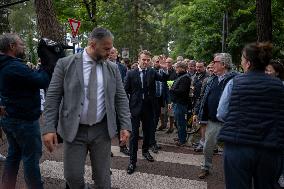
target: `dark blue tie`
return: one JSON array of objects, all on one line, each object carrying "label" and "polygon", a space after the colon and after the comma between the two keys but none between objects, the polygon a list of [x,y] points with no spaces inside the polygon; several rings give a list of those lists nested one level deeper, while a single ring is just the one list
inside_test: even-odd
[{"label": "dark blue tie", "polygon": [[143,75],[142,79],[143,77],[143,82],[142,87],[143,85],[143,89],[144,97],[146,95],[147,91],[147,87],[146,82],[147,84],[146,79],[146,70],[142,70],[142,75]]}]

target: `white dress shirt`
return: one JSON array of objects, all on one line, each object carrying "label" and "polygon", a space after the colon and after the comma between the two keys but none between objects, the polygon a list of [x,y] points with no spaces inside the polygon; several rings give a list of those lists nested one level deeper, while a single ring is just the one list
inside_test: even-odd
[{"label": "white dress shirt", "polygon": [[[80,124],[89,124],[87,121],[87,113],[88,109],[89,101],[87,97],[87,93],[89,81],[89,78],[93,64],[90,62],[96,62],[87,54],[86,49],[85,49],[83,53],[83,68],[84,88],[84,101],[80,119]],[[96,123],[101,122],[105,115],[106,114],[105,101],[104,87],[103,74],[102,66],[100,63],[96,64],[97,86],[97,118]]]},{"label": "white dress shirt", "polygon": [[[142,90],[144,88],[144,84],[143,75],[143,70],[145,70],[145,74],[146,74],[147,68],[146,68],[142,70],[138,64],[139,74],[140,72],[140,78],[142,86]],[[142,95],[142,99],[144,99],[144,92]]]}]

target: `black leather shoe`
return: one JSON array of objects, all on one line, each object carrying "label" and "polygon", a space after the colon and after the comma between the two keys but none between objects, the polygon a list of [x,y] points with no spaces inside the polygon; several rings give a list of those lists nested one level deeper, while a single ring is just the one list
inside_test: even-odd
[{"label": "black leather shoe", "polygon": [[131,164],[128,165],[127,172],[129,174],[130,174],[134,173],[136,168],[136,164],[129,163]]},{"label": "black leather shoe", "polygon": [[154,153],[158,153],[158,147],[157,149],[156,145],[154,145],[151,147],[151,151]]},{"label": "black leather shoe", "polygon": [[120,152],[121,152],[126,155],[129,156],[130,156],[130,153],[127,147],[125,146],[121,146],[120,148]]},{"label": "black leather shoe", "polygon": [[142,153],[143,157],[150,162],[154,162],[154,159],[149,152],[144,152],[146,153]]},{"label": "black leather shoe", "polygon": [[158,144],[154,144],[151,148],[152,152],[154,153],[158,153],[158,149],[159,151],[162,147],[159,145]]},{"label": "black leather shoe", "polygon": [[160,145],[156,144],[155,145],[158,150],[162,149],[162,147]]}]

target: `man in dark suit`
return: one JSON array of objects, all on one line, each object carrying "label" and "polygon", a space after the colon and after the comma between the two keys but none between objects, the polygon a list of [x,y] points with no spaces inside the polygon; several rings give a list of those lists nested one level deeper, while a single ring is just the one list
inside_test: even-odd
[{"label": "man in dark suit", "polygon": [[[117,65],[121,76],[121,78],[123,83],[126,75],[127,70],[126,66],[119,62],[118,56],[118,52],[116,48],[114,46],[110,51],[109,60]],[[116,118],[117,124],[117,129],[119,144],[120,148],[120,152],[121,152],[126,155],[129,156],[129,151],[126,145],[121,143],[120,133],[121,127],[118,117]]]},{"label": "man in dark suit", "polygon": [[150,51],[144,50],[139,53],[139,65],[137,69],[132,70],[128,72],[125,81],[125,90],[129,97],[129,105],[131,114],[132,130],[130,141],[130,163],[127,170],[128,174],[131,174],[135,171],[137,159],[138,144],[139,132],[140,121],[142,122],[143,138],[142,154],[145,159],[151,162],[155,161],[149,152],[149,148],[151,136],[154,128],[154,103],[156,91],[155,80],[164,81],[167,79],[168,75],[165,73],[167,68],[165,62],[161,62],[160,65],[164,72],[160,74],[150,67],[151,56]]}]

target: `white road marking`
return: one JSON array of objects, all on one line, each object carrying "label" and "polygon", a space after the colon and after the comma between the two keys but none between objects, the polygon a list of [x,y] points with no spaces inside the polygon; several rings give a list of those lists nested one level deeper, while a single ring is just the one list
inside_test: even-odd
[{"label": "white road marking", "polygon": [[[177,153],[171,152],[159,151],[159,153],[157,154],[151,153],[156,161],[166,162],[173,163],[183,164],[187,165],[200,166],[204,158],[203,159],[203,155],[197,155],[189,154]],[[112,146],[111,149],[114,155],[114,156],[125,157],[129,157],[120,152],[120,148],[117,146]],[[143,159],[141,150],[138,150],[137,155],[138,155],[138,159]]]},{"label": "white road marking", "polygon": [[[117,187],[121,189],[178,189],[176,188],[185,189],[207,189],[207,183],[203,181],[199,181],[179,178],[151,174],[136,172],[132,175],[128,175],[125,170],[112,169],[113,174],[112,175],[112,187]],[[40,164],[42,176],[45,177],[64,180],[63,167],[63,163],[59,162],[47,160]],[[85,170],[85,181],[89,183],[93,183],[91,175],[91,167],[86,165]]]}]

